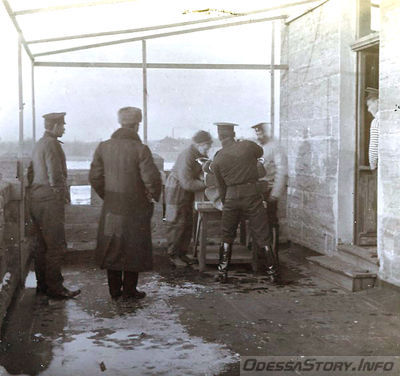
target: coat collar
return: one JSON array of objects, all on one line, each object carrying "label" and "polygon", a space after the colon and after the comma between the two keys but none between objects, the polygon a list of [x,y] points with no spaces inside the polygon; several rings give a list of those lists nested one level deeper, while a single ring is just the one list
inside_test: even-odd
[{"label": "coat collar", "polygon": [[221,140],[221,144],[223,148],[228,147],[232,145],[236,142],[234,138],[232,138],[228,137],[230,138],[225,138]]},{"label": "coat collar", "polygon": [[138,134],[134,130],[130,128],[125,128],[123,127],[118,129],[112,134],[111,138],[122,139],[133,139],[133,140],[141,142],[141,140]]},{"label": "coat collar", "polygon": [[52,133],[48,131],[45,131],[43,137],[47,137],[55,139],[61,144],[63,144],[63,142],[57,139],[59,138]]}]

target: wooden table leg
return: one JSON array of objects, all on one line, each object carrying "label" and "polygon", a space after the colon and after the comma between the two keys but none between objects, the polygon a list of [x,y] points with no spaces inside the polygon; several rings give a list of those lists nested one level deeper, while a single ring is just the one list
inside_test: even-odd
[{"label": "wooden table leg", "polygon": [[240,244],[242,245],[246,245],[246,237],[247,239],[246,232],[246,222],[243,218],[240,222],[239,226],[240,230]]},{"label": "wooden table leg", "polygon": [[258,257],[258,245],[257,247],[256,243],[252,242],[251,253],[252,251],[252,270],[254,273],[258,271],[258,266],[259,262]]},{"label": "wooden table leg", "polygon": [[195,231],[194,242],[194,246],[193,257],[196,258],[197,256],[198,245],[200,236],[200,231],[202,219],[202,217],[199,213],[197,216],[197,221]]},{"label": "wooden table leg", "polygon": [[201,216],[200,235],[200,243],[199,264],[199,271],[203,271],[205,270],[206,258],[207,236],[207,232],[208,224],[207,215],[204,213],[200,213],[199,216]]}]

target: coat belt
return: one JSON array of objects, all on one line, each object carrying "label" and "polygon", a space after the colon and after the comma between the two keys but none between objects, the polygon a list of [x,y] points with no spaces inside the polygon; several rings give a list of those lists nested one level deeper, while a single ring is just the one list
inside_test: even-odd
[{"label": "coat belt", "polygon": [[230,186],[227,187],[226,195],[225,199],[236,199],[244,197],[247,197],[259,194],[260,192],[256,183],[254,182],[250,182],[252,183],[247,183]]}]

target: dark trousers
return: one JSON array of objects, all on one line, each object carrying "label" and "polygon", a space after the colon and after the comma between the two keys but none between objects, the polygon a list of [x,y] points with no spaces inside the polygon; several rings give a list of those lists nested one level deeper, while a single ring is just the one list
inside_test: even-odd
[{"label": "dark trousers", "polygon": [[166,223],[167,229],[168,255],[172,257],[185,255],[188,251],[190,244],[192,236],[193,228],[193,203],[187,203],[179,207],[174,221],[170,221]]},{"label": "dark trousers", "polygon": [[64,225],[65,219],[65,212],[64,201],[53,199],[45,201],[36,201],[32,200],[30,209],[36,238],[33,253],[37,283],[38,288],[44,291],[57,294],[63,290],[63,278],[61,272],[62,259],[66,246]]},{"label": "dark trousers", "polygon": [[110,295],[115,298],[122,295],[127,296],[132,296],[135,294],[138,281],[139,272],[123,271],[107,270],[108,283]]},{"label": "dark trousers", "polygon": [[[268,202],[267,209],[268,220],[270,227],[275,226],[279,224],[278,215],[277,213],[278,209],[278,201],[274,201],[272,202]],[[270,189],[264,193],[264,196],[267,201],[271,193],[272,189]]]},{"label": "dark trousers", "polygon": [[249,219],[249,229],[253,236],[255,241],[259,247],[264,247],[271,244],[270,234],[267,215],[263,205],[261,196],[259,194],[246,197],[241,197],[234,199],[226,199],[224,205],[222,213],[222,241],[225,243],[232,244],[236,236],[237,227],[241,219]]}]

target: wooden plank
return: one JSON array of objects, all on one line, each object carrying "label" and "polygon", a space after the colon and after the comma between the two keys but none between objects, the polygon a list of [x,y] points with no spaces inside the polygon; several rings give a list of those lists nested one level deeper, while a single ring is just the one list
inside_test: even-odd
[{"label": "wooden plank", "polygon": [[67,185],[70,186],[89,185],[89,179],[88,174],[89,176],[89,170],[83,169],[81,170],[68,170],[68,172]]},{"label": "wooden plank", "polygon": [[351,45],[352,50],[354,51],[358,51],[372,46],[379,45],[380,37],[380,36],[379,32],[375,32],[363,37],[358,39],[352,44]]},{"label": "wooden plank", "polygon": [[[230,264],[253,264],[253,252],[247,249],[245,246],[234,243],[232,249],[232,255]],[[207,245],[207,251],[205,261],[205,265],[218,265],[219,261],[219,245]]]},{"label": "wooden plank", "polygon": [[[271,64],[203,64],[167,63],[147,63],[146,65],[147,69],[213,69],[217,70],[221,69],[244,70],[266,70],[270,69],[287,70],[289,65],[285,64],[277,64],[272,66]],[[135,68],[142,69],[142,63],[114,63],[92,62],[35,62],[34,65],[40,67],[65,67],[88,68]]]},{"label": "wooden plank", "polygon": [[217,29],[237,26],[257,23],[271,21],[281,19],[285,19],[287,16],[275,16],[273,17],[265,17],[258,19],[251,19],[242,21],[232,22],[231,23],[214,25],[175,31],[142,36],[105,42],[79,46],[68,48],[50,51],[46,51],[41,53],[33,54],[34,57],[44,56],[62,53],[70,52],[114,45],[133,42],[138,41],[155,39],[159,38],[172,36],[181,35],[189,33],[213,30]]}]

